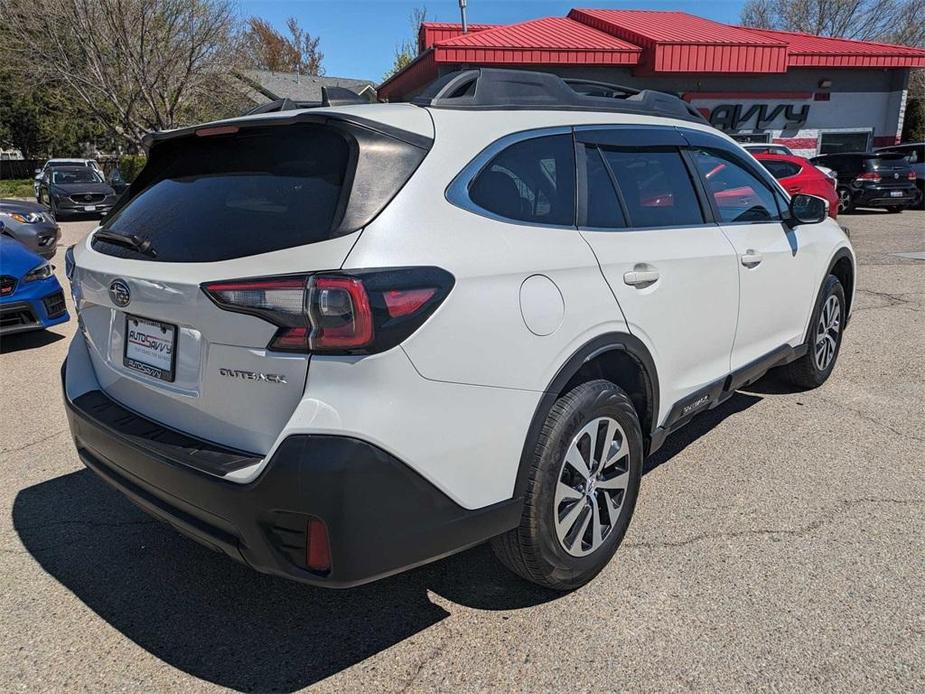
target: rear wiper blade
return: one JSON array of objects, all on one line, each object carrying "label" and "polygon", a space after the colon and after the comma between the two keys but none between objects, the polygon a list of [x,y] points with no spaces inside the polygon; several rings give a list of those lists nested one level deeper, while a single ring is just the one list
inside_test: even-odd
[{"label": "rear wiper blade", "polygon": [[95,239],[116,245],[127,247],[149,256],[156,258],[157,254],[150,240],[142,238],[134,234],[126,235],[102,230],[95,233],[93,237]]}]

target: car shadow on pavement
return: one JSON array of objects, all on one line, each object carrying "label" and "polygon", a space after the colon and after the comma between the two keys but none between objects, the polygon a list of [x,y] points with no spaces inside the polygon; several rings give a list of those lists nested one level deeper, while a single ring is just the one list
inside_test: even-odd
[{"label": "car shadow on pavement", "polygon": [[[201,546],[146,515],[85,469],[23,489],[16,497],[12,512],[14,527],[26,549],[48,573],[122,634],[166,663],[203,680],[240,691],[294,691],[342,671],[442,621],[450,613],[430,599],[429,592],[466,607],[485,610],[518,610],[556,599],[564,594],[539,588],[511,574],[495,560],[487,544],[403,574],[349,590],[320,589],[255,572]],[[762,398],[739,393],[718,408],[703,414],[671,438],[646,464],[645,473],[663,464],[725,419],[759,402]]]},{"label": "car shadow on pavement", "polygon": [[6,336],[0,339],[0,354],[3,354],[41,347],[57,342],[65,338],[65,335],[45,330],[35,331],[15,334]]},{"label": "car shadow on pavement", "polygon": [[478,547],[428,566],[350,590],[321,589],[258,573],[203,547],[146,515],[85,469],[26,488],[17,494],[12,513],[14,526],[24,546],[43,569],[123,635],[168,664],[203,680],[239,691],[294,691],[342,671],[442,621],[449,613],[429,598],[428,590],[457,603],[485,609],[515,609],[535,605],[562,596],[516,578],[497,563],[487,546]]}]

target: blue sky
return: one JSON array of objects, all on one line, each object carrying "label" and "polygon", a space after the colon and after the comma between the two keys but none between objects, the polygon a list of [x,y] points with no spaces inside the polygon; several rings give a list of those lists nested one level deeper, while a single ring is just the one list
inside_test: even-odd
[{"label": "blue sky", "polygon": [[[308,32],[321,37],[320,47],[324,54],[324,64],[327,75],[368,79],[378,82],[392,63],[396,45],[411,34],[410,15],[414,7],[426,6],[430,21],[459,21],[458,0],[413,2],[391,0],[238,0],[242,17],[258,16],[283,29],[288,16],[294,16]],[[540,0],[468,0],[469,22],[510,23],[548,16],[563,16],[573,7],[603,7],[629,9],[679,10],[724,22],[737,22],[742,0],[715,0],[711,2],[691,0],[620,2],[616,0],[601,2],[582,0],[567,2]]]}]

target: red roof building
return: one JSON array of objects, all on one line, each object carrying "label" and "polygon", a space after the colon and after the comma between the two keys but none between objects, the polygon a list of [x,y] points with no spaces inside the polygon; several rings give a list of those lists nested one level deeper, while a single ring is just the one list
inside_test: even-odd
[{"label": "red roof building", "polygon": [[543,18],[510,25],[473,24],[465,34],[459,24],[424,22],[419,32],[419,55],[410,65],[380,85],[378,92],[381,99],[397,101],[409,98],[442,74],[465,68],[487,66],[543,70],[561,75],[677,92],[700,108],[713,124],[741,140],[784,143],[805,156],[823,151],[854,150],[895,143],[901,130],[909,68],[925,68],[925,49],[727,25],[680,12],[594,9],[572,9],[566,17]]}]

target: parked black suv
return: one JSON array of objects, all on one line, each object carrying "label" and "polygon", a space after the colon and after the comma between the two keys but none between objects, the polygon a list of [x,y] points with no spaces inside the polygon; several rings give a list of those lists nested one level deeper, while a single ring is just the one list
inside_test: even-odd
[{"label": "parked black suv", "polygon": [[837,190],[839,198],[839,213],[849,212],[856,207],[884,208],[894,213],[914,205],[917,199],[916,174],[901,154],[878,152],[858,152],[821,155],[811,159],[811,163],[833,169],[837,175]]}]

